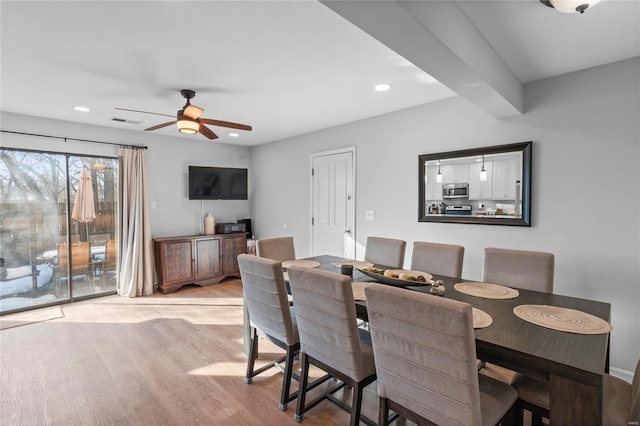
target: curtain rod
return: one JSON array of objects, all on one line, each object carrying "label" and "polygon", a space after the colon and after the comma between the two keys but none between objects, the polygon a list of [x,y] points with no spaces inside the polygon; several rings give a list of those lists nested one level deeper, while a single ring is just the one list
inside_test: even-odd
[{"label": "curtain rod", "polygon": [[122,147],[126,148],[141,149],[148,149],[148,146],[136,145],[131,145],[109,142],[91,140],[66,137],[47,135],[38,134],[21,132],[4,130],[0,130],[0,132],[14,134],[39,137],[52,138],[60,139],[65,141],[69,140],[83,142],[102,144],[113,145]]}]

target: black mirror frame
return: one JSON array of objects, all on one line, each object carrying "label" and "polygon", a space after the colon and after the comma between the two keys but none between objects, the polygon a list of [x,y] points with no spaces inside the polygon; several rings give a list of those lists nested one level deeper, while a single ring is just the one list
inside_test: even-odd
[{"label": "black mirror frame", "polygon": [[[418,222],[462,223],[471,224],[496,225],[522,226],[531,227],[531,193],[532,171],[532,141],[518,143],[446,152],[419,155],[418,180],[419,195]],[[424,162],[452,158],[467,157],[502,153],[516,151],[522,151],[522,187],[522,219],[496,218],[488,218],[481,216],[428,216],[426,210],[425,171]]]}]

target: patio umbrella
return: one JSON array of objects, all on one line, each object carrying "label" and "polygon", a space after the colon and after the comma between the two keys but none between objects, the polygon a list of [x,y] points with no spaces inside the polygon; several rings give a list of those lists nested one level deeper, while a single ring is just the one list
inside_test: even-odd
[{"label": "patio umbrella", "polygon": [[[83,168],[81,171],[80,179],[76,195],[75,202],[72,213],[72,219],[83,223],[87,223],[92,221],[96,218],[95,211],[92,182],[91,177],[87,169]],[[87,230],[87,239],[88,237],[88,228]]]}]

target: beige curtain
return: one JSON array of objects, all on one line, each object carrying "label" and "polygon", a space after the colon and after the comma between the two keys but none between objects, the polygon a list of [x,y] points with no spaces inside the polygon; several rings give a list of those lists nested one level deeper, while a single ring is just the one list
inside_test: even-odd
[{"label": "beige curtain", "polygon": [[120,232],[119,245],[120,261],[117,293],[122,296],[133,297],[152,294],[154,289],[153,276],[153,259],[151,229],[150,224],[145,151],[141,149],[120,148],[120,182],[119,201],[121,209],[119,232]]}]

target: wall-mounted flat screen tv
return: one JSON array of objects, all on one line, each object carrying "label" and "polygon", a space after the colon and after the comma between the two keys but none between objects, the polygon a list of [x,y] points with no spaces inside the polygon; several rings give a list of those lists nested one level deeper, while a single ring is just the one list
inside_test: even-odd
[{"label": "wall-mounted flat screen tv", "polygon": [[248,200],[248,170],[241,168],[229,168],[213,167],[189,166],[189,199],[194,200]]}]

